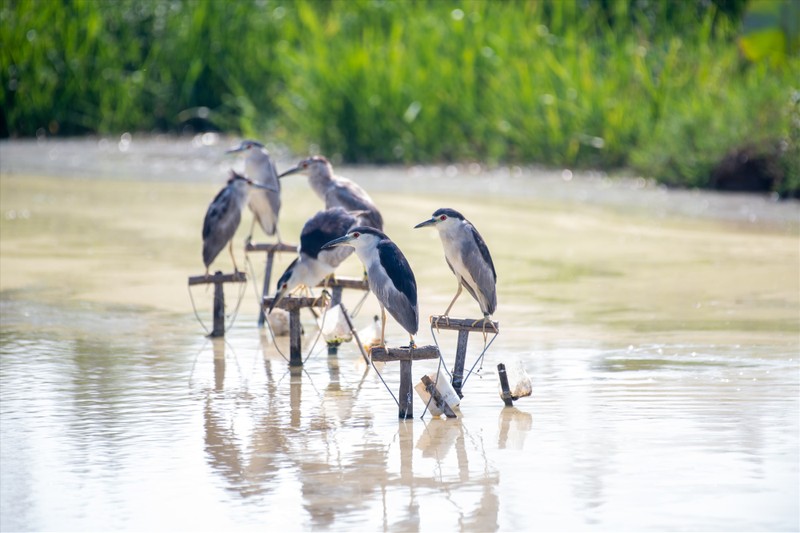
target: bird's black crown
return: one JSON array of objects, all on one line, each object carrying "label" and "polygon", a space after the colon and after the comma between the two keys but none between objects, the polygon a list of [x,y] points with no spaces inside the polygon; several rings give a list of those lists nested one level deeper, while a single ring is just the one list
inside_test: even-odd
[{"label": "bird's black crown", "polygon": [[459,212],[453,209],[449,208],[440,208],[435,211],[432,216],[435,218],[437,218],[442,215],[446,215],[449,218],[455,218],[461,220],[465,220],[465,217]]},{"label": "bird's black crown", "polygon": [[350,229],[347,233],[354,233],[356,232],[362,234],[371,234],[376,236],[382,239],[389,239],[388,236],[381,231],[375,228],[367,226],[358,226]]}]

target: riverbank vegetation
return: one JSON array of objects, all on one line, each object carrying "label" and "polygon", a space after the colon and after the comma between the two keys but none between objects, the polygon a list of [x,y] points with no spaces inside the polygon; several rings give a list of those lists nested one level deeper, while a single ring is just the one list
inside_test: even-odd
[{"label": "riverbank vegetation", "polygon": [[299,153],[317,151],[347,162],[398,163],[460,161],[549,165],[570,168],[626,169],[674,186],[734,188],[743,175],[756,173],[768,180],[763,188],[797,196],[800,184],[800,60],[790,52],[751,62],[742,53],[743,22],[748,5],[742,0],[667,2],[640,0],[512,1],[421,1],[389,0],[307,1],[253,0],[97,1],[9,0],[0,7],[2,133],[15,136],[164,131],[213,128],[282,143]]}]

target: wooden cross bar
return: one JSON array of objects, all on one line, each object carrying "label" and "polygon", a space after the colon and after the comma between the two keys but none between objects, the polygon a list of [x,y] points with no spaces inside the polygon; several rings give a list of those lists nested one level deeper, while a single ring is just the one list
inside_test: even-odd
[{"label": "wooden cross bar", "polygon": [[[274,306],[289,311],[290,325],[290,366],[302,366],[301,330],[300,313],[301,308],[322,307],[327,307],[327,300],[323,297],[315,298],[286,296]],[[272,305],[274,298],[269,297],[263,299],[262,310],[267,309]]]},{"label": "wooden cross bar", "polygon": [[214,287],[213,316],[213,328],[208,337],[224,337],[225,333],[225,308],[223,284],[231,282],[239,283],[247,281],[246,276],[243,272],[235,272],[232,274],[223,274],[220,270],[211,275],[192,276],[188,278],[188,286],[213,283]]},{"label": "wooden cross bar", "polygon": [[411,348],[406,347],[398,348],[387,348],[378,346],[374,347],[370,350],[370,356],[373,361],[381,361],[385,362],[400,361],[401,369],[400,382],[398,399],[399,403],[399,418],[404,419],[408,419],[413,418],[412,362],[416,360],[435,359],[440,356],[437,346],[431,345]]},{"label": "wooden cross bar", "polygon": [[[268,296],[275,253],[297,253],[297,246],[280,242],[271,244],[263,243],[254,244],[248,241],[245,248],[245,253],[254,252],[267,252],[267,260],[265,269],[264,280],[262,288],[262,299]],[[258,322],[258,326],[261,327],[265,324],[266,317],[263,306],[259,313]]]},{"label": "wooden cross bar", "polygon": [[453,370],[452,385],[460,398],[463,398],[462,387],[464,379],[464,369],[469,332],[479,332],[494,333],[499,332],[499,323],[492,321],[487,322],[482,319],[460,319],[434,315],[430,317],[430,322],[433,327],[439,329],[458,331],[456,354]]}]

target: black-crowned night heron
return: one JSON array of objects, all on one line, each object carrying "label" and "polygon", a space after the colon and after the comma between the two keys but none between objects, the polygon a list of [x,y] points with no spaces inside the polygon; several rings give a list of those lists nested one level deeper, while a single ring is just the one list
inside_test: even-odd
[{"label": "black-crowned night heron", "polygon": [[267,189],[254,189],[250,193],[248,205],[254,216],[251,226],[248,241],[252,238],[254,228],[256,220],[268,236],[276,235],[280,243],[280,234],[277,227],[279,213],[281,205],[280,186],[277,169],[271,157],[262,143],[252,140],[244,140],[237,146],[230,149],[225,153],[243,153],[245,157],[245,176],[257,183],[271,187]]},{"label": "black-crowned night heron", "polygon": [[324,156],[314,156],[302,161],[296,166],[280,174],[281,178],[298,172],[306,175],[312,189],[325,203],[325,208],[336,207],[341,207],[351,212],[359,211],[364,213],[359,217],[363,225],[382,230],[383,226],[383,220],[379,211],[366,191],[354,182],[346,178],[334,175],[331,163]]},{"label": "black-crowned night heron", "polygon": [[346,234],[349,229],[357,225],[357,218],[340,207],[337,207],[318,212],[305,223],[301,232],[298,257],[290,264],[277,282],[277,292],[269,309],[270,313],[275,305],[288,294],[300,287],[312,288],[334,272],[337,267],[348,257],[352,254],[353,249],[346,247],[322,250],[323,245]]},{"label": "black-crowned night heron", "polygon": [[431,218],[415,226],[415,228],[434,226],[438,231],[443,245],[446,262],[459,281],[458,290],[443,316],[448,317],[451,309],[464,287],[478,303],[484,316],[484,324],[489,323],[497,305],[496,294],[496,273],[488,247],[476,228],[460,212],[447,208],[442,208],[435,211]]},{"label": "black-crowned night heron", "polygon": [[381,309],[381,326],[380,345],[385,346],[386,309],[410,335],[410,346],[414,346],[413,335],[417,334],[419,318],[417,303],[417,288],[414,274],[401,250],[384,233],[371,227],[360,226],[350,229],[345,236],[334,240],[323,246],[323,250],[342,245],[352,246],[367,270],[369,288],[378,299]]},{"label": "black-crowned night heron", "polygon": [[209,206],[204,219],[202,234],[203,240],[203,260],[206,267],[206,277],[210,265],[224,247],[228,244],[235,272],[238,272],[232,248],[232,239],[240,223],[241,213],[251,188],[266,189],[267,185],[259,184],[231,170],[230,177],[225,187],[218,193]]}]

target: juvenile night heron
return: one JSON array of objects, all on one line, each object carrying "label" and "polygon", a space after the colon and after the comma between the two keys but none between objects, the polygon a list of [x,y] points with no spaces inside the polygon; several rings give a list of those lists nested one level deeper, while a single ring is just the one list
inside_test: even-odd
[{"label": "juvenile night heron", "polygon": [[495,312],[497,304],[496,295],[496,273],[488,247],[476,228],[459,212],[448,208],[442,208],[435,211],[430,219],[420,223],[415,228],[434,226],[438,231],[443,245],[446,262],[458,280],[458,290],[443,316],[448,317],[451,309],[464,287],[478,303],[484,316],[484,324],[491,323],[491,315]]},{"label": "juvenile night heron", "polygon": [[367,270],[369,287],[378,299],[381,309],[381,325],[380,346],[385,346],[386,309],[410,335],[410,346],[415,346],[413,336],[417,333],[419,318],[417,303],[417,288],[414,274],[401,250],[384,233],[371,227],[359,226],[349,230],[346,235],[334,240],[323,246],[323,250],[342,245],[352,246]]},{"label": "juvenile night heron", "polygon": [[346,234],[349,229],[357,225],[357,218],[340,207],[335,207],[317,213],[305,223],[301,232],[298,257],[290,264],[277,282],[277,292],[269,309],[270,313],[275,305],[289,293],[301,286],[308,288],[314,287],[333,272],[353,252],[352,248],[338,248],[322,250],[323,245]]},{"label": "juvenile night heron", "polygon": [[269,186],[256,183],[232,170],[230,177],[225,187],[218,193],[209,206],[204,219],[202,234],[203,240],[203,260],[206,267],[206,276],[208,276],[209,267],[227,243],[233,263],[235,272],[238,272],[232,248],[232,239],[240,223],[242,209],[247,200],[249,191],[252,186],[263,190]]},{"label": "juvenile night heron", "polygon": [[349,211],[360,211],[364,213],[359,217],[363,225],[382,230],[383,226],[382,216],[367,192],[356,183],[346,178],[334,175],[331,163],[324,156],[314,156],[302,161],[296,166],[280,174],[280,178],[297,173],[305,174],[312,189],[325,203],[326,208],[339,206]]},{"label": "juvenile night heron", "polygon": [[252,140],[243,140],[239,145],[226,151],[226,153],[245,153],[245,175],[256,183],[267,185],[269,189],[251,190],[248,205],[254,216],[251,226],[248,241],[252,238],[256,219],[267,236],[277,235],[277,239],[280,243],[280,234],[277,227],[279,212],[281,207],[280,186],[277,169],[271,157],[262,143]]}]

